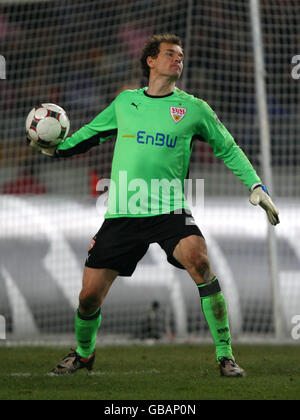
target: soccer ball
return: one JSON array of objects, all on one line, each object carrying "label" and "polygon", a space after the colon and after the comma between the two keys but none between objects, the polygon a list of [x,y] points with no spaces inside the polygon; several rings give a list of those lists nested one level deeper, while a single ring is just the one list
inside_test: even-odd
[{"label": "soccer ball", "polygon": [[32,141],[45,148],[57,146],[61,141],[67,137],[69,131],[70,125],[69,119],[64,109],[55,104],[45,103],[32,109],[28,115],[26,121],[26,130],[27,138]]}]

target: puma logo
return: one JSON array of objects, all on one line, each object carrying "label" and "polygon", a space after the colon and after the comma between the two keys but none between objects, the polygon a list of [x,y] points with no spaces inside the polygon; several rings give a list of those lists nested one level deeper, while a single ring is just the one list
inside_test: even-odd
[{"label": "puma logo", "polygon": [[230,345],[230,338],[226,340],[224,339],[220,340],[220,342],[223,342],[227,344],[228,345]]}]

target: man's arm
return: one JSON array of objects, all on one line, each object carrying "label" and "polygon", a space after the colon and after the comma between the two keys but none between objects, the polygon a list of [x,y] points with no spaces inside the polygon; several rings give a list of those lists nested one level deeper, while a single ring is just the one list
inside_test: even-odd
[{"label": "man's arm", "polygon": [[115,108],[115,99],[108,107],[95,117],[92,121],[81,128],[71,136],[67,138],[59,144],[56,150],[56,156],[61,157],[68,157],[76,154],[85,153],[93,147],[116,135],[117,131],[117,122]]},{"label": "man's arm", "polygon": [[279,221],[278,212],[268,193],[267,189],[263,184],[252,165],[241,148],[237,145],[232,136],[220,121],[215,113],[206,102],[202,101],[200,109],[201,111],[201,121],[199,125],[200,135],[205,142],[209,143],[213,150],[215,156],[222,159],[227,167],[238,177],[251,192],[250,199],[251,204],[255,205],[259,204],[266,212],[269,220],[271,224],[276,225]]},{"label": "man's arm", "polygon": [[115,99],[110,105],[99,114],[89,123],[85,125],[77,131],[71,136],[62,141],[57,147],[46,148],[39,145],[32,141],[28,141],[30,146],[46,155],[54,157],[68,157],[77,154],[85,153],[93,147],[100,144],[114,136],[117,132],[117,122],[115,108]]},{"label": "man's arm", "polygon": [[200,109],[201,117],[199,128],[200,134],[203,140],[209,144],[212,148],[215,156],[222,159],[227,167],[240,179],[249,190],[251,190],[252,185],[258,183],[262,184],[261,180],[241,148],[237,145],[232,136],[226,128],[220,121],[215,113],[206,102],[202,101]]}]

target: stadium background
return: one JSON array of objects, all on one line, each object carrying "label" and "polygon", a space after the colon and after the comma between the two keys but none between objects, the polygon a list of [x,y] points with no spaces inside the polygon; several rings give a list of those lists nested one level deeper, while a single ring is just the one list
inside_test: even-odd
[{"label": "stadium background", "polygon": [[[239,0],[171,0],[161,2],[157,0],[97,1],[66,0],[25,2],[0,1],[0,54],[6,58],[7,80],[0,80],[0,188],[1,192],[0,273],[0,313],[5,317],[7,332],[14,339],[39,340],[53,333],[55,342],[73,330],[73,317],[81,280],[81,271],[91,236],[98,230],[102,216],[97,213],[95,184],[98,179],[109,177],[114,141],[107,142],[86,154],[61,161],[54,161],[36,153],[25,146],[24,124],[27,114],[32,107],[44,102],[54,102],[65,108],[71,120],[71,133],[79,128],[107,106],[121,90],[145,86],[139,64],[140,51],[146,39],[153,33],[172,32],[182,37],[186,56],[184,74],[178,86],[208,102],[245,152],[262,178],[262,160],[256,104],[254,54],[248,2]],[[257,336],[263,340],[274,335],[272,308],[272,290],[268,262],[266,221],[260,209],[250,208],[246,188],[215,158],[206,143],[195,144],[191,162],[191,177],[205,179],[205,222],[200,216],[199,224],[208,240],[210,253],[228,300],[235,339]],[[300,313],[299,197],[300,160],[299,131],[299,95],[300,81],[293,79],[291,58],[299,52],[299,34],[300,8],[296,0],[271,1],[260,1],[268,108],[271,133],[272,170],[274,179],[272,193],[281,213],[281,224],[276,230],[278,238],[278,261],[286,338],[291,338],[292,318]],[[102,338],[134,339],[164,337],[179,337],[206,338],[208,332],[201,314],[197,292],[185,274],[168,265],[159,249],[153,246],[142,262],[132,279],[117,279],[103,307]]]}]

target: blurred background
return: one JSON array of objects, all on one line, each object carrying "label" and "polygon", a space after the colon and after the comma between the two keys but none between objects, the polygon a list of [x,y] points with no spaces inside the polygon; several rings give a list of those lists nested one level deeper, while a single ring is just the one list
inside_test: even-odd
[{"label": "blurred background", "polygon": [[[5,316],[8,334],[13,338],[33,340],[51,336],[56,341],[73,331],[73,317],[81,282],[81,274],[90,240],[103,221],[103,212],[96,210],[97,192],[95,188],[98,179],[109,177],[114,141],[109,141],[83,155],[57,161],[35,153],[25,144],[25,119],[30,109],[44,102],[56,103],[66,109],[71,122],[71,134],[102,111],[122,90],[139,88],[147,85],[141,74],[139,59],[144,42],[154,33],[175,33],[182,38],[185,54],[185,68],[178,87],[208,102],[245,152],[259,174],[264,179],[256,100],[255,67],[249,2],[241,0],[146,0],[108,0],[20,1],[0,0],[0,54],[6,59],[6,79],[0,81],[0,224],[0,314]],[[207,239],[210,255],[227,297],[234,338],[251,340],[254,335],[262,340],[274,336],[274,312],[272,283],[268,255],[267,224],[263,212],[248,205],[248,192],[238,179],[213,155],[209,145],[200,142],[194,145],[189,176],[205,180],[205,217],[195,210],[195,217]],[[268,113],[270,126],[273,185],[272,195],[280,210],[281,223],[277,229],[277,260],[281,309],[285,332],[281,340],[291,338],[294,316],[300,314],[300,293],[299,206],[300,190],[299,99],[300,80],[292,77],[292,57],[300,53],[300,6],[297,0],[260,0],[259,5],[263,42]],[[160,248],[153,245],[131,279],[117,279],[103,307],[102,337],[124,339],[171,339],[183,337],[197,340],[207,338],[207,328],[201,314],[198,293],[186,273],[169,266]]]}]

